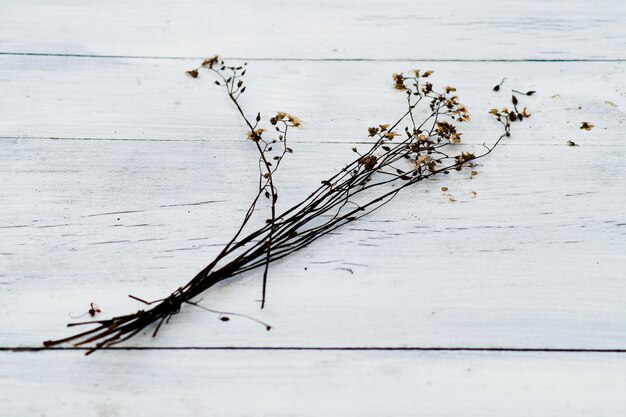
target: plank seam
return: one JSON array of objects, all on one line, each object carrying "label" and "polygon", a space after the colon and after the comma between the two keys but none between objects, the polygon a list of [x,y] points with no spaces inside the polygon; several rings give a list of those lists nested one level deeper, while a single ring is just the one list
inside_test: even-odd
[{"label": "plank seam", "polygon": [[[626,62],[626,58],[606,58],[602,59],[588,58],[553,59],[531,58],[507,59],[498,59],[482,58],[474,59],[452,58],[385,58],[381,59],[377,58],[290,58],[242,57],[224,57],[224,59],[230,60],[263,61],[273,62],[277,61],[288,62],[413,62],[417,61],[426,62],[474,62],[478,63],[507,62],[515,63],[526,62],[560,63],[593,62]],[[110,55],[88,54],[56,53],[18,52],[6,52],[0,51],[0,56],[26,56],[49,57],[86,58],[109,59],[139,59],[162,60],[197,60],[206,58],[206,56],[166,56],[132,55]]]},{"label": "plank seam", "polygon": [[[19,140],[32,141],[83,141],[87,142],[94,141],[131,142],[212,142],[218,139],[203,139],[199,138],[195,139],[190,138],[182,139],[167,139],[145,138],[113,138],[95,137],[91,138],[85,137],[31,137],[9,136],[0,136],[0,141],[4,140],[8,141],[11,140],[15,141]],[[516,143],[513,142],[509,143],[501,143],[500,146],[550,146],[561,147],[565,145],[558,143]],[[354,144],[371,144],[371,141],[357,141],[323,140],[314,142],[318,144],[343,144],[347,145]],[[585,144],[585,147],[589,146],[598,147],[619,147],[626,146],[626,143],[622,144]],[[240,143],[241,139],[227,139],[225,140],[219,139],[219,143]],[[310,144],[312,140],[303,140],[291,139],[290,142],[300,144]],[[478,144],[467,141],[464,145],[472,145]]]},{"label": "plank seam", "polygon": [[[626,353],[626,349],[576,348],[531,348],[467,347],[422,347],[418,346],[406,347],[298,347],[263,346],[258,347],[250,346],[226,346],[204,347],[149,347],[145,346],[135,347],[118,347],[101,348],[101,350],[146,351],[159,351],[196,350],[216,350],[259,351],[414,351],[437,352],[498,352],[543,353]],[[87,347],[54,347],[50,348],[40,347],[0,347],[0,352],[29,352],[52,351],[87,351],[92,348]]]}]

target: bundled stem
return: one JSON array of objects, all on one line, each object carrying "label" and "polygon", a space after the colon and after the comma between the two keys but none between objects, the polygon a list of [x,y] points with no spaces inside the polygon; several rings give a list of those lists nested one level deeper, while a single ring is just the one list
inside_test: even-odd
[{"label": "bundled stem", "polygon": [[[504,131],[490,148],[483,144],[484,151],[480,154],[465,152],[454,154],[450,151],[460,142],[461,135],[451,121],[462,122],[469,120],[467,109],[458,100],[453,87],[445,87],[443,92],[434,92],[432,84],[426,81],[433,71],[413,71],[410,76],[394,74],[394,86],[406,95],[407,109],[393,125],[384,124],[369,128],[368,132],[374,143],[363,153],[354,148],[356,158],[331,177],[322,181],[320,186],[299,203],[279,214],[276,206],[278,194],[273,177],[282,160],[291,150],[287,145],[288,130],[300,126],[300,119],[280,111],[269,120],[277,137],[270,139],[270,133],[259,127],[261,115],[257,114],[254,123],[246,116],[239,99],[246,89],[242,80],[246,66],[227,66],[217,56],[204,61],[201,66],[187,73],[196,79],[201,69],[209,70],[217,76],[216,84],[223,87],[249,130],[248,139],[254,143],[259,155],[259,176],[258,191],[233,237],[213,260],[189,282],[163,299],[149,302],[133,297],[149,306],[144,310],[108,319],[69,324],[68,326],[93,325],[91,329],[63,339],[43,342],[46,347],[72,341],[76,346],[93,344],[88,353],[123,342],[156,323],[153,335],[187,304],[213,311],[199,305],[196,298],[219,282],[258,268],[263,268],[263,307],[265,303],[269,265],[299,250],[348,223],[353,222],[387,204],[401,191],[427,178],[474,166],[475,161],[491,153],[504,137],[510,136],[510,123],[530,116],[525,112],[492,109],[491,112],[502,125]],[[270,216],[263,227],[246,234],[244,232],[262,196],[268,197],[270,204]],[[418,118],[417,109],[420,104],[426,105],[426,112]]]}]

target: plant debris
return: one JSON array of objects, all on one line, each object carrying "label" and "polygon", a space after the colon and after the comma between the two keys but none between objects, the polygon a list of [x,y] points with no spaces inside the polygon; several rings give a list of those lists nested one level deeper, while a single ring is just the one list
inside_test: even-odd
[{"label": "plant debris", "polygon": [[88,315],[93,318],[94,317],[98,314],[102,312],[101,308],[96,304],[92,302],[91,301],[88,311],[81,315],[73,317],[71,318],[79,318]]}]

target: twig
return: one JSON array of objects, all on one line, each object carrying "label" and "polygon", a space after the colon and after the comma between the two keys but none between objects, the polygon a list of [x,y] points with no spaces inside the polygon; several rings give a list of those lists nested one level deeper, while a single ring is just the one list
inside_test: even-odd
[{"label": "twig", "polygon": [[[491,147],[484,144],[485,152],[477,155],[469,151],[452,152],[461,141],[461,134],[454,123],[469,121],[468,109],[460,103],[453,87],[445,87],[443,92],[435,92],[432,84],[426,80],[433,72],[415,70],[409,75],[393,74],[394,87],[406,94],[407,110],[394,124],[379,124],[367,130],[374,143],[364,152],[353,149],[358,156],[330,178],[322,180],[320,186],[299,203],[281,213],[277,209],[277,189],[274,182],[274,175],[282,160],[292,150],[286,146],[288,129],[300,126],[300,119],[280,111],[269,120],[275,131],[274,139],[265,129],[259,127],[262,117],[258,113],[253,124],[247,116],[240,103],[240,96],[246,89],[241,78],[245,73],[245,66],[227,66],[217,56],[204,61],[201,66],[188,72],[192,77],[197,78],[201,69],[209,70],[217,76],[215,83],[223,87],[248,129],[248,139],[254,143],[259,154],[259,184],[258,191],[233,237],[213,260],[189,282],[165,298],[151,302],[129,296],[151,307],[128,315],[70,325],[94,325],[93,329],[62,339],[43,342],[46,347],[68,342],[80,345],[95,343],[88,353],[126,340],[151,325],[157,323],[153,336],[157,334],[163,323],[179,312],[183,304],[189,304],[220,315],[223,321],[228,315],[246,317],[270,328],[266,323],[248,316],[209,309],[192,300],[219,282],[263,266],[263,297],[261,307],[265,306],[267,278],[270,264],[304,248],[320,238],[385,206],[404,189],[433,176],[475,167],[475,161],[489,155],[503,139],[510,136],[510,124],[530,116],[525,108],[520,112],[514,98],[514,111],[493,109],[489,111],[503,127],[503,132]],[[270,200],[270,216],[265,225],[251,232],[244,233],[263,194]],[[426,111],[418,123],[416,110],[420,104],[426,107]],[[398,129],[405,122],[404,129]]]}]

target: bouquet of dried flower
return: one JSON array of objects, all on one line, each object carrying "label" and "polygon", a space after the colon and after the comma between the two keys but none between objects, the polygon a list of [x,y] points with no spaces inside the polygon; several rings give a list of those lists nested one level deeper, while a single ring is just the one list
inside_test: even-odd
[{"label": "bouquet of dried flower", "polygon": [[[225,322],[229,315],[239,315],[209,309],[197,303],[198,297],[217,283],[255,269],[263,269],[262,309],[265,303],[267,278],[270,264],[295,252],[348,223],[353,222],[385,205],[401,191],[425,179],[474,166],[475,161],[491,153],[504,137],[510,136],[510,123],[528,117],[526,110],[518,111],[515,97],[514,109],[490,110],[504,130],[490,147],[483,143],[484,150],[479,153],[453,151],[462,139],[454,122],[466,122],[470,118],[467,108],[460,103],[453,87],[447,86],[439,93],[427,79],[433,72],[415,70],[408,74],[393,74],[394,87],[403,93],[406,101],[406,111],[392,124],[381,124],[367,129],[372,144],[364,151],[353,148],[356,157],[331,177],[322,180],[320,186],[299,203],[279,214],[276,204],[278,197],[274,176],[282,161],[292,151],[288,144],[288,134],[302,123],[298,118],[284,112],[278,112],[268,120],[275,131],[260,129],[261,115],[249,119],[239,99],[246,90],[242,77],[246,74],[246,66],[228,66],[217,55],[204,61],[201,66],[187,73],[196,79],[202,70],[207,70],[216,76],[215,84],[222,87],[240,115],[248,130],[247,138],[258,152],[258,189],[238,229],[214,259],[190,281],[163,299],[148,302],[134,296],[130,297],[149,305],[146,309],[113,318],[68,324],[68,326],[93,325],[89,330],[62,339],[43,342],[48,347],[72,341],[77,346],[92,344],[87,353],[121,343],[154,324],[153,336],[186,304],[217,313]],[[263,197],[268,198],[270,215],[263,226],[250,232],[245,231]],[[419,106],[426,107],[419,118]],[[249,317],[264,325],[269,330],[271,326]]]}]

